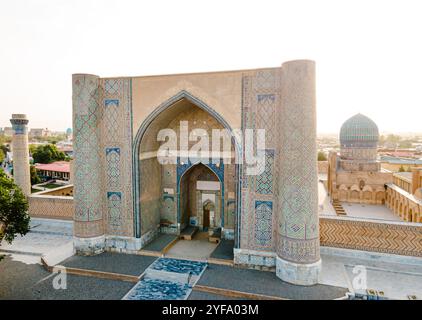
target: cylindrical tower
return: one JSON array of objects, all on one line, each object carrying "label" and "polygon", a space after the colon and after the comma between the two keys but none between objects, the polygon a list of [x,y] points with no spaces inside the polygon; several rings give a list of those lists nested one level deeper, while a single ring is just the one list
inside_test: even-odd
[{"label": "cylindrical tower", "polygon": [[321,265],[319,245],[318,190],[316,138],[315,71],[315,62],[306,60],[285,62],[282,66],[281,107],[279,122],[280,140],[278,190],[279,211],[278,216],[276,273],[278,277],[287,282],[299,285],[312,285],[318,283]]},{"label": "cylindrical tower", "polygon": [[28,131],[27,126],[28,122],[29,122],[25,114],[12,114],[12,119],[10,119],[13,129],[12,145],[13,157],[13,174],[15,183],[20,187],[25,195],[28,196],[31,194],[30,169],[29,158],[28,135]]},{"label": "cylindrical tower", "polygon": [[83,74],[76,74],[72,76],[73,102],[73,133],[74,161],[73,165],[74,201],[75,205],[74,220],[74,241],[75,249],[77,254],[87,255],[100,253],[104,251],[105,243],[103,220],[101,205],[102,201],[101,192],[100,176],[101,172],[100,149],[100,127],[98,87],[99,80],[98,76]]}]

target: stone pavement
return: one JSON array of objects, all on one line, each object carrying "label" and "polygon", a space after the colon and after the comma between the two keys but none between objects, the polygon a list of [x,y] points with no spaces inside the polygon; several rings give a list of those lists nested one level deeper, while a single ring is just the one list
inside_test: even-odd
[{"label": "stone pavement", "polygon": [[63,246],[73,243],[73,222],[69,221],[31,218],[30,226],[31,228],[29,232],[24,236],[18,235],[11,244],[3,241],[0,246],[0,252],[16,254],[17,259],[23,255],[31,255],[40,256],[60,248]]},{"label": "stone pavement", "polygon": [[139,276],[157,259],[155,257],[138,255],[105,252],[101,254],[93,256],[80,256],[74,255],[59,264],[70,268],[76,268],[115,273],[128,275]]},{"label": "stone pavement", "polygon": [[159,258],[146,269],[143,277],[127,294],[123,299],[126,300],[186,300],[189,296],[193,288],[208,265],[203,262],[177,259]]},{"label": "stone pavement", "polygon": [[282,281],[276,276],[275,272],[262,271],[219,265],[209,265],[201,278],[198,282],[198,285],[229,290],[233,290],[255,294],[277,297],[287,299],[297,299],[301,300],[308,299],[335,299],[343,297],[348,290],[347,287],[340,287],[328,285],[302,286],[296,286]]},{"label": "stone pavement", "polygon": [[397,256],[397,262],[387,261],[382,257],[382,254],[374,255],[367,253],[362,253],[359,257],[346,255],[353,252],[350,250],[340,249],[338,254],[322,254],[322,276],[321,283],[327,285],[345,287],[349,288],[350,292],[361,293],[366,290],[355,288],[354,284],[358,285],[359,275],[362,276],[366,273],[366,288],[380,291],[384,291],[384,295],[388,298],[393,299],[407,299],[407,295],[416,295],[418,299],[422,299],[422,258],[412,258],[408,259]]},{"label": "stone pavement", "polygon": [[204,237],[198,238],[197,237],[192,240],[180,240],[172,246],[166,254],[166,256],[170,257],[191,259],[198,260],[205,260],[210,257],[213,251],[217,248],[217,244],[208,241],[208,237]]}]

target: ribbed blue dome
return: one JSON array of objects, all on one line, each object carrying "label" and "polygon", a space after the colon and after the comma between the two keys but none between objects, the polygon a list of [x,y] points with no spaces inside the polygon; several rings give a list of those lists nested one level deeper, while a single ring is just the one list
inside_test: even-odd
[{"label": "ribbed blue dome", "polygon": [[350,148],[356,147],[357,148],[376,148],[379,140],[379,133],[378,128],[375,122],[369,118],[359,113],[345,121],[341,128],[340,133],[340,143],[341,147]]}]

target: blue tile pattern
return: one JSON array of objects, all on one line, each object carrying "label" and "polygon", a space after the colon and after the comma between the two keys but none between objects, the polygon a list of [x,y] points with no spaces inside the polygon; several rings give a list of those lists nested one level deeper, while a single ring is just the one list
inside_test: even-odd
[{"label": "blue tile pattern", "polygon": [[186,299],[190,292],[192,287],[186,283],[185,284],[158,279],[143,279],[132,289],[130,293],[125,299],[128,300],[182,300]]},{"label": "blue tile pattern", "polygon": [[274,154],[274,150],[266,150],[265,153],[265,159],[263,171],[260,175],[256,177],[256,193],[261,194],[272,194],[273,192],[273,174]]},{"label": "blue tile pattern", "polygon": [[258,246],[267,247],[271,245],[272,237],[272,201],[256,201],[255,204],[255,228],[254,226],[255,244]]},{"label": "blue tile pattern", "polygon": [[168,272],[183,273],[187,274],[191,273],[194,275],[199,276],[206,267],[208,263],[186,260],[177,259],[163,258],[159,258],[149,267],[155,270],[159,270]]},{"label": "blue tile pattern", "polygon": [[135,285],[126,295],[123,299],[126,300],[183,300],[187,299],[191,292],[193,287],[200,277],[207,266],[207,263],[187,260],[166,258],[159,258],[148,267],[142,280]]}]

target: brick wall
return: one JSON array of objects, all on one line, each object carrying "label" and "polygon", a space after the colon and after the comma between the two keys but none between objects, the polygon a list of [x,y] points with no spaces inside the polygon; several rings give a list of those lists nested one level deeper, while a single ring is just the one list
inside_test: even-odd
[{"label": "brick wall", "polygon": [[334,217],[320,217],[320,240],[322,246],[334,247],[385,253],[410,256],[422,257],[422,224],[418,223],[394,222],[384,222],[365,220],[357,220],[352,218]]}]

